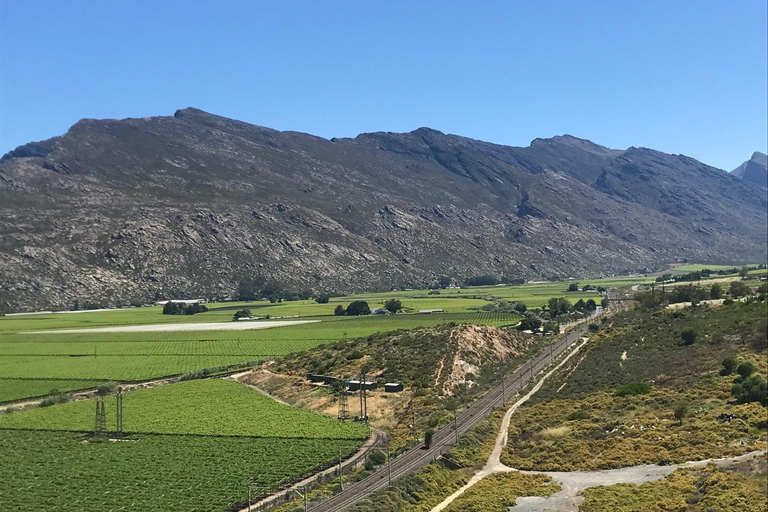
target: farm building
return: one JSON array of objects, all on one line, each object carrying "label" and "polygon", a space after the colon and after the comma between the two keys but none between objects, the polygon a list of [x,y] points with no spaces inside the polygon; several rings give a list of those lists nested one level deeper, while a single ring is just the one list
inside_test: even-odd
[{"label": "farm building", "polygon": [[423,309],[418,311],[421,314],[427,314],[442,313],[445,311],[442,309]]},{"label": "farm building", "polygon": [[396,392],[401,392],[403,391],[403,387],[402,383],[385,383],[384,387],[384,391],[389,393]]},{"label": "farm building", "polygon": [[391,313],[387,310],[383,308],[376,308],[372,310],[372,314],[377,315],[387,315]]},{"label": "farm building", "polygon": [[[361,388],[361,381],[357,380],[350,380],[348,383],[348,391],[359,391]],[[363,384],[363,388],[368,391],[376,389],[378,385],[376,382],[365,381]]]}]

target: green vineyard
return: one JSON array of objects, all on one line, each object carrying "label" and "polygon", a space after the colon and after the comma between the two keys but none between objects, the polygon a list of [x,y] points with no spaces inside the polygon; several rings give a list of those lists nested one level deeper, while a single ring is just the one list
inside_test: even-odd
[{"label": "green vineyard", "polygon": [[322,465],[332,464],[337,456],[354,451],[359,443],[313,439],[265,439],[245,437],[224,437],[173,435],[133,435],[119,442],[88,439],[77,433],[12,430],[0,430],[0,452],[4,455],[0,468],[0,511],[53,510],[60,512],[106,511],[143,512],[166,512],[174,510],[193,512],[222,512],[236,503],[244,506],[248,491],[247,480],[253,479],[252,492],[257,494],[286,480],[299,477]]},{"label": "green vineyard", "polygon": [[[5,330],[0,335],[0,402],[43,395],[55,387],[61,391],[94,387],[104,381],[134,382],[181,374],[200,369],[243,364],[305,350],[327,343],[396,330],[429,327],[452,322],[496,326],[515,324],[519,319],[517,315],[477,312],[432,314],[373,315],[364,317],[322,317],[319,323],[290,326],[262,330],[228,331],[183,331],[171,332],[22,334]],[[52,379],[77,381],[82,384],[63,385],[41,383]],[[117,316],[122,312],[93,313],[95,324],[100,324],[99,315]],[[70,315],[58,315],[66,318],[67,325],[71,324]],[[23,324],[27,329],[32,320],[24,320]],[[2,318],[0,325],[8,321]]]},{"label": "green vineyard", "polygon": [[[124,399],[124,431],[130,433],[149,433],[292,438],[311,438],[361,440],[366,437],[368,430],[364,424],[345,422],[281,404],[237,382],[221,379],[203,379],[182,382],[125,393]],[[0,416],[0,428],[79,431],[88,432],[94,429],[94,400],[83,400],[44,408],[36,408]],[[107,430],[115,430],[115,404],[113,395],[106,398]]]}]

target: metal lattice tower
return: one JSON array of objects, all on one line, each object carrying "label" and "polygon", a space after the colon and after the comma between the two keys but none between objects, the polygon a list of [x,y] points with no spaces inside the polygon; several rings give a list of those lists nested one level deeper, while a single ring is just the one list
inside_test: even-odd
[{"label": "metal lattice tower", "polygon": [[346,389],[342,388],[339,395],[338,400],[339,405],[338,414],[338,419],[343,420],[347,420],[349,417],[349,410],[348,397]]},{"label": "metal lattice tower", "polygon": [[104,435],[106,428],[106,416],[105,411],[104,396],[97,396],[96,401],[96,406],[95,423],[94,434],[100,436]]},{"label": "metal lattice tower", "polygon": [[118,439],[122,439],[123,431],[123,396],[121,388],[118,388],[116,392],[116,435]]}]

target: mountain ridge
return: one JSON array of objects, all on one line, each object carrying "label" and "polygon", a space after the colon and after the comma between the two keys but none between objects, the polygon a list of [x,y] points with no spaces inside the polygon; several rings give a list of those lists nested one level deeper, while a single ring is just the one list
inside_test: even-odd
[{"label": "mountain ridge", "polygon": [[458,281],[481,274],[524,279],[613,274],[656,268],[687,258],[715,263],[765,260],[766,197],[737,178],[688,157],[639,148],[610,149],[570,135],[535,140],[525,148],[484,142],[423,127],[406,133],[374,132],[351,138],[324,138],[298,132],[274,130],[188,108],[169,116],[80,121],[55,140],[6,154],[0,162],[0,310],[69,306],[76,300],[111,304],[146,301],[156,296],[232,296],[242,283],[346,292],[432,284],[443,274]]}]

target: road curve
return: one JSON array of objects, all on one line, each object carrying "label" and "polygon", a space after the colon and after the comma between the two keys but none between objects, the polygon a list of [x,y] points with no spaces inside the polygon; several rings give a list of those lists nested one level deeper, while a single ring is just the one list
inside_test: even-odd
[{"label": "road curve", "polygon": [[544,350],[533,359],[524,364],[511,375],[504,379],[503,383],[492,389],[459,414],[456,419],[457,436],[453,422],[436,431],[430,449],[424,449],[417,446],[392,459],[390,468],[386,465],[380,467],[367,478],[348,487],[343,491],[322,501],[310,505],[308,509],[313,512],[336,512],[344,510],[373,493],[387,488],[390,483],[390,472],[391,471],[391,482],[421,468],[434,460],[447,451],[455,442],[457,438],[477,425],[498,405],[502,405],[502,397],[509,399],[531,382],[539,372],[550,365],[552,361],[574,344],[586,333],[586,323],[569,332],[551,346],[551,350]]}]

